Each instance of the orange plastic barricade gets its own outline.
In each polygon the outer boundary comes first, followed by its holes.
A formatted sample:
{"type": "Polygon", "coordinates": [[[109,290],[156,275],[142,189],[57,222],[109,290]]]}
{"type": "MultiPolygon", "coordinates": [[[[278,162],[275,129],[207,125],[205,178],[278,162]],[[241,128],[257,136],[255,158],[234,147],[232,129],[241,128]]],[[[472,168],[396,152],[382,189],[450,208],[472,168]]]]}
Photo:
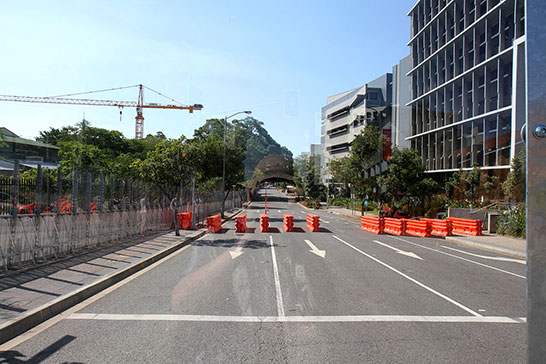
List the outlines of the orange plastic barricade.
{"type": "Polygon", "coordinates": [[[177,217],[179,227],[186,230],[191,229],[192,216],[192,212],[182,212],[184,213],[179,213],[177,217]]]}
{"type": "Polygon", "coordinates": [[[431,235],[436,236],[446,237],[447,236],[452,236],[452,223],[450,220],[432,219],[424,218],[420,218],[421,221],[426,221],[431,223],[431,235]]]}
{"type": "Polygon", "coordinates": [[[456,233],[474,236],[479,236],[483,235],[482,233],[483,229],[483,225],[482,220],[477,220],[458,218],[451,217],[447,217],[447,220],[452,222],[452,231],[456,233]]]}
{"type": "Polygon", "coordinates": [[[260,214],[260,226],[261,232],[269,232],[269,216],[265,214],[260,214]]]}
{"type": "Polygon", "coordinates": [[[405,234],[408,235],[423,237],[431,237],[431,223],[427,221],[423,221],[415,220],[404,219],[405,227],[405,234]]]}
{"type": "Polygon", "coordinates": [[[213,232],[214,233],[218,232],[221,228],[221,216],[219,213],[218,215],[214,215],[210,217],[207,217],[207,227],[209,232],[213,232]]]}
{"type": "Polygon", "coordinates": [[[293,228],[294,224],[293,219],[293,215],[288,214],[284,214],[283,216],[284,230],[287,232],[293,232],[293,228]]]}
{"type": "Polygon", "coordinates": [[[405,235],[405,220],[403,219],[389,218],[384,218],[384,232],[390,234],[401,236],[401,235],[405,235]]]}
{"type": "Polygon", "coordinates": [[[361,230],[362,230],[376,234],[384,234],[384,222],[382,218],[371,217],[367,216],[362,216],[361,219],[361,230]]]}
{"type": "Polygon", "coordinates": [[[310,231],[314,232],[318,232],[319,230],[320,223],[319,222],[319,215],[307,214],[307,218],[306,219],[307,223],[307,227],[310,231]]]}
{"type": "Polygon", "coordinates": [[[246,230],[247,219],[247,215],[245,214],[240,215],[236,216],[236,232],[240,233],[244,233],[246,230]]]}

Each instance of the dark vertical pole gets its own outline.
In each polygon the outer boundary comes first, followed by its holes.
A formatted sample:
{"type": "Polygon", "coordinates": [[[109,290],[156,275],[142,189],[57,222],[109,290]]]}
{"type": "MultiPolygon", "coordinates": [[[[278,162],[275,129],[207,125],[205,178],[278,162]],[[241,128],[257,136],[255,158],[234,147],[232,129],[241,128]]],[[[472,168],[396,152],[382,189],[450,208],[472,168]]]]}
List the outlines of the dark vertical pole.
{"type": "Polygon", "coordinates": [[[12,215],[15,219],[16,218],[18,213],[19,197],[19,162],[16,160],[14,164],[13,176],[12,187],[12,215]]]}
{"type": "Polygon", "coordinates": [[[79,175],[77,169],[73,171],[72,192],[72,212],[74,216],[77,214],[78,202],[78,181],[79,175]]]}
{"type": "Polygon", "coordinates": [[[62,171],[60,167],[58,167],[57,170],[57,198],[56,211],[57,215],[60,215],[61,211],[61,201],[63,196],[62,179],[62,171]]]}
{"type": "Polygon", "coordinates": [[[42,192],[42,169],[41,165],[37,165],[37,172],[35,190],[35,200],[34,204],[35,222],[34,248],[33,257],[34,263],[38,257],[38,251],[40,248],[39,243],[40,239],[39,239],[41,228],[41,220],[40,216],[41,214],[42,192]]]}
{"type": "Polygon", "coordinates": [[[110,179],[110,191],[109,206],[109,210],[112,211],[113,211],[114,207],[114,200],[115,188],[114,179],[112,176],[110,179]]]}
{"type": "Polygon", "coordinates": [[[41,165],[37,165],[37,173],[35,191],[35,204],[34,208],[36,216],[40,216],[42,208],[41,204],[42,202],[42,180],[43,176],[42,169],[41,165]]]}
{"type": "Polygon", "coordinates": [[[103,174],[100,174],[100,183],[99,192],[98,211],[102,213],[104,209],[103,209],[105,198],[105,178],[103,174]]]}
{"type": "Polygon", "coordinates": [[[546,5],[543,0],[527,0],[525,5],[527,66],[527,135],[526,139],[527,165],[527,236],[527,340],[528,344],[527,357],[528,363],[543,363],[546,357],[546,260],[546,241],[543,236],[546,229],[546,170],[544,166],[546,162],[546,70],[543,63],[546,58],[546,24],[544,20],[546,16],[546,5]]]}

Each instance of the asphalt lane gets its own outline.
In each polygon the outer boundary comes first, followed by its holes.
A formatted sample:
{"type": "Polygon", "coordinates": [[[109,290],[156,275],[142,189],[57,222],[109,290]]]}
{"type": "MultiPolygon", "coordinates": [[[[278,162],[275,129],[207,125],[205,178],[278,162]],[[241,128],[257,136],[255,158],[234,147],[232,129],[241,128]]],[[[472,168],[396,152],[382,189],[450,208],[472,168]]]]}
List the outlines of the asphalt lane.
{"type": "Polygon", "coordinates": [[[161,264],[148,270],[109,293],[98,296],[54,324],[0,355],[9,362],[162,363],[380,363],[525,363],[525,326],[519,318],[525,314],[525,289],[524,266],[516,262],[490,259],[500,256],[446,244],[444,240],[403,237],[379,236],[360,231],[357,220],[318,211],[307,211],[298,205],[284,201],[276,190],[268,189],[271,230],[268,234],[259,231],[259,215],[264,212],[264,202],[255,202],[246,211],[249,229],[246,233],[235,233],[233,222],[228,223],[220,233],[206,235],[161,264]],[[310,212],[321,215],[321,232],[311,233],[305,227],[305,215],[310,212]],[[297,230],[287,234],[282,228],[283,213],[293,214],[297,230]],[[399,252],[415,253],[420,259],[399,252]]]}

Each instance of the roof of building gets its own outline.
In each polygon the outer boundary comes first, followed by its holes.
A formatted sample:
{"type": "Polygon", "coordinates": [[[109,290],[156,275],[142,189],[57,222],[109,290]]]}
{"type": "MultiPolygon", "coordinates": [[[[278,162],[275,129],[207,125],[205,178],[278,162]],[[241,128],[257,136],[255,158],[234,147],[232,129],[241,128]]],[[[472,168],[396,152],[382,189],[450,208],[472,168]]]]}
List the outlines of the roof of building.
{"type": "Polygon", "coordinates": [[[5,142],[12,143],[29,145],[52,149],[60,149],[59,147],[49,144],[44,143],[37,141],[32,140],[19,137],[8,129],[4,127],[0,127],[0,132],[4,134],[4,138],[5,142]]]}

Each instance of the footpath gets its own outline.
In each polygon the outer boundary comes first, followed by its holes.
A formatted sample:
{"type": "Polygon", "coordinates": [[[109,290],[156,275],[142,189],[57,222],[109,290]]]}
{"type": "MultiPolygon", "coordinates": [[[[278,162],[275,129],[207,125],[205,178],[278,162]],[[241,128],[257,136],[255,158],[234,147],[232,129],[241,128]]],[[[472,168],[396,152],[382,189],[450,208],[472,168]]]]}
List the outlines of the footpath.
{"type": "MultiPolygon", "coordinates": [[[[480,249],[492,252],[511,255],[519,258],[526,259],[527,253],[526,254],[527,244],[526,239],[516,238],[501,235],[484,233],[484,236],[467,236],[457,235],[445,237],[445,240],[458,244],[480,249]]],[[[327,209],[323,206],[320,211],[326,211],[333,214],[345,216],[360,220],[360,212],[341,207],[331,206],[327,209]]],[[[371,217],[376,215],[368,213],[371,217]]]]}
{"type": "MultiPolygon", "coordinates": [[[[177,251],[207,233],[206,227],[196,230],[180,230],[180,236],[176,236],[173,231],[156,233],[101,248],[91,250],[47,264],[25,270],[10,272],[0,272],[0,345],[13,338],[137,272],[177,251]]],[[[227,214],[224,222],[239,214],[239,209],[227,214]]]]}

